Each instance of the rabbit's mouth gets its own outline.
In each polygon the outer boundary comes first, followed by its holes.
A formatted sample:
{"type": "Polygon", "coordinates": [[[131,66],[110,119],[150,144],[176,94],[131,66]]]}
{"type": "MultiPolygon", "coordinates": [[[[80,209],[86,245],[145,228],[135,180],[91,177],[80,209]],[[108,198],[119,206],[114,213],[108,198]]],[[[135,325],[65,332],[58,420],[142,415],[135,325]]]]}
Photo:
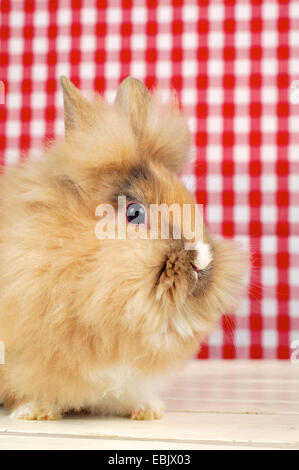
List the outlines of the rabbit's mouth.
{"type": "Polygon", "coordinates": [[[206,266],[200,267],[198,261],[197,252],[184,250],[168,255],[159,272],[157,282],[157,298],[159,299],[166,294],[173,294],[175,291],[181,293],[181,298],[186,297],[190,295],[195,296],[200,296],[206,293],[212,281],[213,265],[212,257],[206,266]]]}
{"type": "Polygon", "coordinates": [[[213,262],[214,261],[210,262],[208,266],[203,269],[197,270],[197,281],[195,286],[192,291],[192,295],[194,296],[198,296],[202,295],[206,293],[210,286],[212,281],[213,267],[213,262]]]}

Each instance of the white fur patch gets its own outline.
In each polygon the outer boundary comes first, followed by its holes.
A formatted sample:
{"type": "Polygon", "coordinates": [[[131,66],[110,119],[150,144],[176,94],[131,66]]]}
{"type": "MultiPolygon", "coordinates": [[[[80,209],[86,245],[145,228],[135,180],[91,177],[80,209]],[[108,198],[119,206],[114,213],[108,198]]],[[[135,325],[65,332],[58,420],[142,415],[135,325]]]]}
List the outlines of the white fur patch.
{"type": "Polygon", "coordinates": [[[96,385],[96,396],[90,397],[86,404],[95,409],[99,409],[102,413],[123,414],[139,407],[148,407],[152,408],[155,406],[159,392],[165,385],[166,378],[164,374],[152,374],[148,376],[130,366],[124,365],[117,365],[104,369],[90,371],[87,377],[92,384],[96,385]]]}
{"type": "Polygon", "coordinates": [[[201,270],[205,268],[209,265],[213,258],[211,252],[209,244],[200,241],[196,243],[196,249],[198,253],[195,264],[197,268],[201,270]]]}

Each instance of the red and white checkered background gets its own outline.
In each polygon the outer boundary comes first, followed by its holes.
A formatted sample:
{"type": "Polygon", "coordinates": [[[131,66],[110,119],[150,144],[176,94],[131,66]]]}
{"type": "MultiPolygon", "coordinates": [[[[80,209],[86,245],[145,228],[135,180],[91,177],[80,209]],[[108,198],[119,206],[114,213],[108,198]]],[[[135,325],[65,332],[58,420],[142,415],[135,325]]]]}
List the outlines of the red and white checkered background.
{"type": "Polygon", "coordinates": [[[286,1],[152,0],[81,0],[0,0],[0,79],[5,84],[5,104],[0,104],[0,156],[6,165],[14,164],[27,149],[33,159],[45,140],[63,134],[62,95],[57,78],[62,74],[69,77],[84,91],[99,90],[110,102],[121,79],[130,74],[144,81],[147,86],[157,85],[166,94],[172,86],[177,90],[194,136],[193,162],[183,176],[184,182],[196,193],[198,202],[204,204],[207,223],[215,233],[241,239],[252,249],[255,267],[252,272],[250,293],[242,299],[241,306],[232,318],[224,317],[221,328],[212,335],[199,354],[200,358],[290,358],[292,342],[299,338],[299,42],[299,0],[286,1]]]}

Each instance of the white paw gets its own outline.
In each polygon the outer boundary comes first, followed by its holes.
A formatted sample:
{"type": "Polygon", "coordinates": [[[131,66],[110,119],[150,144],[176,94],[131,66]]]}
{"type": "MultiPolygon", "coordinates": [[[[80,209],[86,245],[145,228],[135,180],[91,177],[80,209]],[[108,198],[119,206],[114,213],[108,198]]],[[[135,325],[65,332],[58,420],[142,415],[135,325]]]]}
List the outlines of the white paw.
{"type": "Polygon", "coordinates": [[[60,419],[61,416],[60,416],[52,411],[40,408],[31,403],[26,403],[28,404],[21,405],[12,412],[10,416],[13,418],[17,419],[30,420],[55,420],[60,419]]]}
{"type": "Polygon", "coordinates": [[[163,402],[159,401],[156,402],[150,405],[141,405],[132,410],[130,414],[130,418],[134,420],[152,420],[161,419],[163,415],[164,409],[164,407],[163,402]]]}

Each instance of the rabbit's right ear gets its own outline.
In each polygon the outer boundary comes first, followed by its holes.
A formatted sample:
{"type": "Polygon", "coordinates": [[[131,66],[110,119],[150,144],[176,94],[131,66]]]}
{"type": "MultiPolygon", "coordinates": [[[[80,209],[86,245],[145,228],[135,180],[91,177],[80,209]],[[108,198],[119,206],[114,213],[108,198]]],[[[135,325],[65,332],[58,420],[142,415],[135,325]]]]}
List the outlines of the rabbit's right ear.
{"type": "Polygon", "coordinates": [[[63,90],[64,104],[64,118],[66,139],[68,139],[71,133],[77,130],[86,130],[91,129],[95,122],[96,118],[96,111],[94,107],[80,92],[69,79],[63,76],[59,78],[63,90]]]}
{"type": "Polygon", "coordinates": [[[185,118],[180,114],[178,102],[174,93],[167,107],[161,106],[155,98],[155,94],[152,98],[150,93],[141,81],[128,76],[120,85],[118,89],[115,101],[115,107],[123,111],[129,119],[130,126],[138,140],[139,146],[139,154],[141,158],[149,158],[162,164],[171,171],[177,173],[182,169],[186,162],[191,140],[190,133],[185,118]]]}
{"type": "Polygon", "coordinates": [[[141,81],[131,77],[128,77],[123,80],[118,89],[115,101],[115,106],[121,108],[129,117],[131,126],[136,136],[140,137],[142,133],[147,116],[148,108],[151,101],[151,96],[148,90],[141,81]]]}

